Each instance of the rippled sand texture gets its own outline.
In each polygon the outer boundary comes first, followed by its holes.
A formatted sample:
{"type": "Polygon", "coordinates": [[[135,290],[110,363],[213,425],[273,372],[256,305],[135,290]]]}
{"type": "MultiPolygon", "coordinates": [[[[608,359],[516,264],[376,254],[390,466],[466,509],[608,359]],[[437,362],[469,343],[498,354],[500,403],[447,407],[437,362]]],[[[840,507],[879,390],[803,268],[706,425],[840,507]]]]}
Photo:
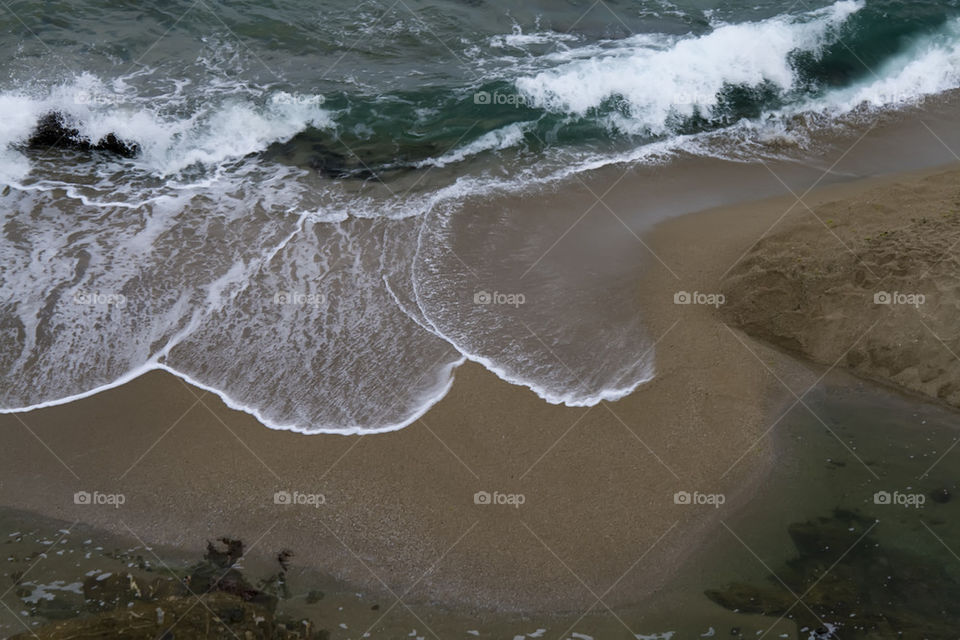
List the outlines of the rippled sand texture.
{"type": "Polygon", "coordinates": [[[960,338],[956,330],[956,315],[960,300],[958,245],[960,241],[960,191],[956,169],[927,176],[902,179],[851,197],[827,202],[809,211],[799,205],[743,258],[722,284],[728,300],[723,315],[750,334],[824,364],[841,366],[863,376],[898,385],[960,407],[960,338]]]}

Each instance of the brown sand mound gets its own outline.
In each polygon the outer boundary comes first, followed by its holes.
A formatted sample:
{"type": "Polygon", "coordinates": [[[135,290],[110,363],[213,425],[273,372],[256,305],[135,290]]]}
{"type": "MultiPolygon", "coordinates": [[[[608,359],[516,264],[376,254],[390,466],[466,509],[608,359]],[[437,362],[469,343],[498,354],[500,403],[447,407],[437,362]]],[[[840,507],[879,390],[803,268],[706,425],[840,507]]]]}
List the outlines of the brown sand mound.
{"type": "Polygon", "coordinates": [[[864,377],[890,382],[960,407],[960,323],[956,320],[960,299],[960,171],[953,171],[879,186],[853,198],[826,203],[809,210],[801,203],[752,248],[722,282],[727,303],[722,312],[726,321],[761,339],[825,364],[844,367],[864,377]]]}

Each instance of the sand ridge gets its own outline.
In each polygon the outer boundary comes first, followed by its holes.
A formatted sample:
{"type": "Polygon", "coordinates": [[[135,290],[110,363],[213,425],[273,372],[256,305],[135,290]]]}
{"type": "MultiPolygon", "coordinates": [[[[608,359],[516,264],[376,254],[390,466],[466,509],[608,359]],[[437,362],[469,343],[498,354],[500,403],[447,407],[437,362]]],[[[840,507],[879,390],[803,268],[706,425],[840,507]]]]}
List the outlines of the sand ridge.
{"type": "Polygon", "coordinates": [[[752,248],[721,285],[728,299],[722,316],[751,335],[824,364],[844,367],[859,375],[921,393],[954,406],[960,406],[960,339],[954,318],[960,305],[960,190],[956,168],[945,172],[906,178],[871,189],[854,197],[825,202],[807,212],[801,206],[752,248]]]}

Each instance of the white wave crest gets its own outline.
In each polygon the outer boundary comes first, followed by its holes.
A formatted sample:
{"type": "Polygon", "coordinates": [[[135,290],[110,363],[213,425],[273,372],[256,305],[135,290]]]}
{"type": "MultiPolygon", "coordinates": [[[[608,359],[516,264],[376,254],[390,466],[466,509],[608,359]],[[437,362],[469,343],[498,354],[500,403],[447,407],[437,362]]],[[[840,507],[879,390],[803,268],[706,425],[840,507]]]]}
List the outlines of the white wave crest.
{"type": "Polygon", "coordinates": [[[667,134],[672,118],[694,115],[696,109],[709,111],[717,106],[719,92],[727,85],[755,86],[768,83],[787,91],[795,83],[795,72],[790,62],[790,54],[797,50],[815,50],[828,42],[832,31],[866,4],[862,0],[843,0],[825,8],[800,16],[779,16],[759,22],[720,25],[707,34],[695,38],[645,34],[636,35],[604,51],[596,51],[587,59],[574,52],[569,62],[532,76],[517,79],[515,85],[530,104],[547,110],[583,116],[614,99],[623,115],[609,122],[624,132],[638,134],[667,134]]]}
{"type": "Polygon", "coordinates": [[[21,89],[0,93],[0,108],[5,116],[0,122],[0,182],[19,182],[30,170],[29,159],[17,150],[29,140],[40,118],[49,113],[60,114],[67,125],[78,130],[81,137],[95,143],[110,133],[140,148],[140,153],[134,161],[139,168],[159,176],[170,176],[194,165],[214,167],[226,161],[265,150],[270,144],[287,140],[309,126],[324,128],[332,125],[332,119],[319,100],[302,100],[278,91],[261,105],[231,92],[213,94],[191,107],[185,107],[176,96],[138,96],[130,90],[121,77],[108,85],[92,74],[82,73],[68,82],[50,87],[43,92],[29,93],[21,89]]]}

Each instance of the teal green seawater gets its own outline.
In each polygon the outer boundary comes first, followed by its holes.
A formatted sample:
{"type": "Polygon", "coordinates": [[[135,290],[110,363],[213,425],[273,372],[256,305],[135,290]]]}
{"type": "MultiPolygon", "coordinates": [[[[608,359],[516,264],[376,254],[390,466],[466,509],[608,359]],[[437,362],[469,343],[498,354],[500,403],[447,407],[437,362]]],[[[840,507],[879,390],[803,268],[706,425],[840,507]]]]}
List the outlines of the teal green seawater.
{"type": "MultiPolygon", "coordinates": [[[[389,176],[391,171],[458,162],[508,149],[537,158],[548,148],[562,148],[578,159],[587,153],[616,154],[675,137],[824,108],[847,109],[864,101],[876,106],[891,106],[958,85],[956,69],[947,68],[959,42],[957,2],[866,0],[827,3],[666,1],[533,3],[432,1],[343,3],[277,2],[175,2],[159,7],[91,0],[73,3],[14,2],[3,15],[3,47],[12,53],[4,62],[2,92],[9,98],[28,95],[33,101],[9,108],[42,110],[37,103],[62,112],[88,136],[113,124],[150,154],[166,153],[152,167],[164,174],[225,161],[235,154],[186,157],[202,143],[178,145],[177,137],[207,137],[225,110],[241,104],[252,111],[234,122],[265,130],[236,154],[265,152],[271,144],[290,143],[268,155],[324,170],[334,177],[389,176]],[[902,68],[911,62],[924,64],[933,84],[924,86],[902,68]],[[56,87],[68,87],[88,109],[58,102],[56,87]],[[110,109],[120,105],[140,113],[136,123],[110,117],[110,109]],[[283,108],[260,121],[255,115],[278,105],[283,108]],[[318,113],[293,115],[294,107],[318,108],[318,113]]],[[[10,122],[2,144],[21,142],[32,118],[10,122]]]]}

